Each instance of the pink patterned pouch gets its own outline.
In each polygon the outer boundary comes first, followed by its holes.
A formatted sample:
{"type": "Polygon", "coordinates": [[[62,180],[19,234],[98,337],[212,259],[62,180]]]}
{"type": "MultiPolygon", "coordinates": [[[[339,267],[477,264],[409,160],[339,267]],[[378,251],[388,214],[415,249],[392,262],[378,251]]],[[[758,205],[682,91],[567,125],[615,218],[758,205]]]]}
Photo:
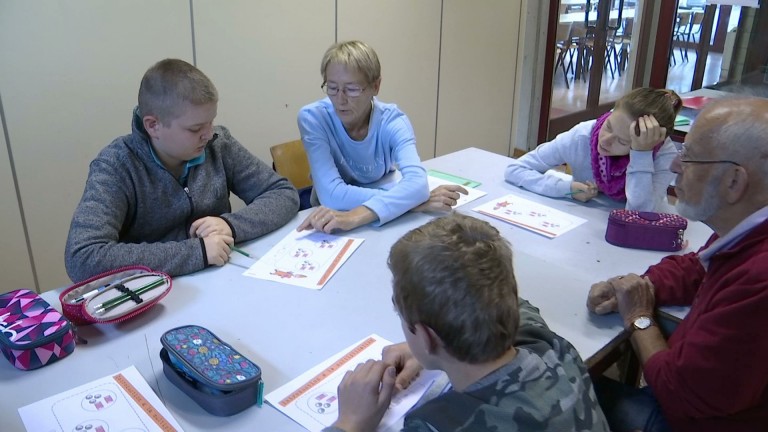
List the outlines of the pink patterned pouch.
{"type": "Polygon", "coordinates": [[[41,297],[33,291],[23,289],[0,294],[0,350],[12,365],[22,370],[32,370],[52,363],[67,356],[75,350],[75,338],[72,326],[66,318],[41,297]]]}
{"type": "Polygon", "coordinates": [[[609,215],[605,238],[607,242],[619,246],[630,248],[664,251],[678,251],[682,249],[684,244],[684,233],[687,227],[687,220],[680,216],[666,213],[644,212],[632,210],[612,210],[609,215]]]}

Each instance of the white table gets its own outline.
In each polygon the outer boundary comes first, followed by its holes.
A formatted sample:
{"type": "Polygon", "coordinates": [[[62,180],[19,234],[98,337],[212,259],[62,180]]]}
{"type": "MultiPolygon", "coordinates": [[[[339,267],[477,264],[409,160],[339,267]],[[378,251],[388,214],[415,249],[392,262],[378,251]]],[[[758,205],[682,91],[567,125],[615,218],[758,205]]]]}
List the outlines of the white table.
{"type": "MultiPolygon", "coordinates": [[[[172,291],[158,305],[143,315],[122,324],[86,326],[79,331],[89,344],[79,345],[71,356],[41,369],[27,372],[16,370],[7,361],[0,365],[0,414],[3,432],[23,430],[17,408],[135,365],[185,430],[234,430],[299,431],[304,429],[268,405],[253,407],[231,417],[210,416],[164,377],[159,356],[161,334],[167,330],[183,324],[197,324],[208,328],[262,367],[268,393],[372,332],[396,342],[404,340],[391,300],[390,275],[385,262],[390,247],[403,233],[430,220],[432,215],[408,214],[380,228],[363,227],[345,235],[366,239],[321,292],[244,277],[241,268],[229,265],[174,279],[172,291]]],[[[603,239],[608,210],[618,205],[607,201],[584,204],[569,200],[554,200],[524,191],[504,182],[503,172],[510,158],[471,148],[425,162],[425,166],[482,182],[481,187],[488,195],[458,210],[491,221],[512,244],[520,295],[539,307],[551,328],[571,341],[586,360],[618,336],[622,329],[618,316],[592,316],[584,306],[591,283],[620,273],[640,272],[663,257],[665,253],[623,249],[607,244],[603,239]],[[470,208],[510,192],[590,220],[586,224],[552,240],[473,212],[470,208]]],[[[300,214],[282,229],[242,247],[258,256],[263,254],[299,224],[305,214],[300,214]]],[[[701,245],[711,231],[697,222],[687,230],[693,246],[701,245]]],[[[57,292],[46,292],[43,297],[58,307],[57,292]]]]}
{"type": "MultiPolygon", "coordinates": [[[[586,11],[580,11],[578,12],[564,13],[559,15],[559,23],[567,23],[584,22],[586,17],[586,11]]],[[[633,18],[635,17],[635,8],[623,9],[621,16],[622,19],[633,18]]],[[[588,23],[594,23],[597,19],[597,11],[590,11],[588,17],[588,23]]],[[[619,10],[614,9],[609,12],[609,19],[619,19],[619,10]]]]}

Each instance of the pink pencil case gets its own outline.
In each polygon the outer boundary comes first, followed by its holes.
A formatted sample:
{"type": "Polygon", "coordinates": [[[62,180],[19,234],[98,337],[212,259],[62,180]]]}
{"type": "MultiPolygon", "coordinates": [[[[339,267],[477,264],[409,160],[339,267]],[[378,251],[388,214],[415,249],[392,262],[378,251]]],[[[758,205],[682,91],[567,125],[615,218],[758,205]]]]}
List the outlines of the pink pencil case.
{"type": "Polygon", "coordinates": [[[65,357],[75,350],[75,336],[71,323],[45,300],[33,291],[22,289],[0,294],[0,350],[12,365],[21,370],[32,370],[55,362],[65,357]]]}
{"type": "Polygon", "coordinates": [[[608,243],[622,247],[662,251],[678,251],[683,248],[684,240],[684,233],[687,227],[687,220],[680,216],[666,213],[644,212],[632,210],[612,210],[609,215],[605,238],[608,243]]]}
{"type": "Polygon", "coordinates": [[[144,266],[129,266],[100,274],[65,289],[60,295],[60,300],[64,315],[77,325],[82,325],[96,323],[114,323],[128,320],[146,311],[152,307],[168,294],[172,286],[171,277],[165,273],[154,271],[144,266]]]}

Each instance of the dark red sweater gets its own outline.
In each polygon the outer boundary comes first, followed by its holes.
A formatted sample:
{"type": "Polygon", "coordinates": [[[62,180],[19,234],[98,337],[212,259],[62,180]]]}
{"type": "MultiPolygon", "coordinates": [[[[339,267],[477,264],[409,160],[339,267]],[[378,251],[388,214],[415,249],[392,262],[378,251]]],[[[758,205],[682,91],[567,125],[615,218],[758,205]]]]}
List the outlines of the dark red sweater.
{"type": "MultiPolygon", "coordinates": [[[[654,285],[657,305],[691,305],[689,313],[668,340],[669,349],[655,354],[644,365],[644,374],[673,431],[721,432],[768,431],[768,221],[760,224],[730,248],[711,257],[708,271],[704,269],[695,253],[667,257],[646,272],[654,285]]],[[[713,235],[704,247],[712,243],[717,237],[713,235]]]]}

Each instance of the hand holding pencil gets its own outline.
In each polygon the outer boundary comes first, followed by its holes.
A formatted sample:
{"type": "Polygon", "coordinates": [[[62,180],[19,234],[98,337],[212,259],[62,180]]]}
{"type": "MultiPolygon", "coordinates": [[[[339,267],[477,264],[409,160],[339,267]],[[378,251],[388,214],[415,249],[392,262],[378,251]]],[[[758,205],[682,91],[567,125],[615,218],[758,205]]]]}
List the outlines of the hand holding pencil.
{"type": "Polygon", "coordinates": [[[577,182],[575,181],[571,183],[571,191],[565,195],[582,202],[586,202],[598,195],[598,189],[594,182],[589,181],[585,182],[577,182]]]}

